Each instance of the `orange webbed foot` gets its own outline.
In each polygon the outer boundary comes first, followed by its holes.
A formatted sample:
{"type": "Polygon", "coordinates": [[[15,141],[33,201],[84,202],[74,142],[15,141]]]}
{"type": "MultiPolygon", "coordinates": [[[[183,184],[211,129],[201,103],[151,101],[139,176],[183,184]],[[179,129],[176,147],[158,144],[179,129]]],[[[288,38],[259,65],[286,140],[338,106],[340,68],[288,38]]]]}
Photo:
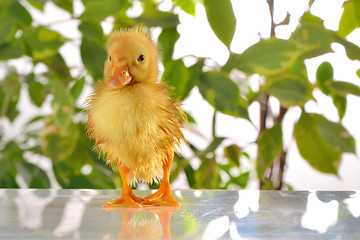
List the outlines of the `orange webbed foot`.
{"type": "Polygon", "coordinates": [[[170,173],[173,159],[173,153],[167,155],[167,158],[163,166],[163,178],[159,188],[156,192],[144,198],[146,200],[141,204],[144,206],[170,206],[179,207],[180,203],[173,197],[171,190],[170,181],[169,182],[170,177],[170,173]]]}
{"type": "Polygon", "coordinates": [[[180,204],[173,196],[170,189],[170,185],[169,187],[160,187],[157,192],[154,193],[144,198],[146,200],[145,201],[141,203],[143,206],[173,206],[178,207],[181,205],[180,204]]]}
{"type": "Polygon", "coordinates": [[[141,205],[144,207],[156,207],[160,206],[169,207],[169,206],[180,207],[180,203],[176,200],[173,198],[165,198],[161,197],[163,198],[158,198],[150,200],[148,200],[144,201],[141,205]]]}
{"type": "Polygon", "coordinates": [[[118,208],[123,207],[138,208],[142,208],[141,202],[145,201],[143,198],[137,197],[133,195],[125,195],[118,199],[113,201],[105,202],[105,205],[104,203],[103,208],[118,208]]]}
{"type": "Polygon", "coordinates": [[[142,208],[141,204],[144,200],[143,198],[135,196],[129,186],[128,181],[130,171],[128,168],[118,165],[118,169],[123,183],[123,187],[122,191],[121,196],[119,199],[112,201],[106,202],[103,206],[104,209],[109,208],[120,208],[124,207],[137,208],[142,208]]]}

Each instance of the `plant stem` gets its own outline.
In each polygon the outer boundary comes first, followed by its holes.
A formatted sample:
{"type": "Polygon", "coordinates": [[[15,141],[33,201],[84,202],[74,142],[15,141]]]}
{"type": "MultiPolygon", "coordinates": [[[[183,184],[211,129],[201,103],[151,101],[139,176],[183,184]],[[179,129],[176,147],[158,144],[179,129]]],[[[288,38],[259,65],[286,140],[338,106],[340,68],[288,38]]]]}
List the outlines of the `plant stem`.
{"type": "Polygon", "coordinates": [[[281,155],[280,158],[279,171],[278,176],[279,180],[278,185],[276,189],[279,190],[281,190],[283,185],[283,177],[284,169],[286,161],[286,158],[287,152],[283,150],[281,155]]]}
{"type": "MultiPolygon", "coordinates": [[[[268,113],[268,105],[269,95],[266,94],[262,96],[260,100],[260,128],[258,136],[258,140],[260,137],[261,133],[265,131],[266,129],[266,121],[268,113]]],[[[263,179],[259,179],[259,188],[262,189],[265,184],[264,180],[263,179]]],[[[259,151],[258,154],[260,154],[259,151]]]]}
{"type": "MultiPolygon", "coordinates": [[[[266,121],[268,113],[268,106],[269,96],[270,95],[267,94],[263,95],[260,101],[260,129],[259,133],[258,138],[259,139],[261,133],[266,130],[266,121]]],[[[273,20],[274,4],[274,0],[269,0],[267,1],[268,3],[271,20],[271,30],[270,35],[271,37],[275,37],[275,25],[273,20]]],[[[265,184],[265,183],[263,179],[259,179],[259,186],[261,190],[265,184]]],[[[273,172],[272,170],[273,166],[273,165],[270,167],[271,171],[270,178],[265,180],[267,181],[271,179],[273,172]]]]}
{"type": "Polygon", "coordinates": [[[263,95],[260,101],[260,129],[259,136],[266,128],[266,120],[268,113],[268,105],[269,95],[265,94],[266,95],[263,95]]]}
{"type": "Polygon", "coordinates": [[[270,13],[271,21],[271,31],[270,35],[271,37],[275,37],[275,31],[274,16],[274,0],[268,0],[269,9],[270,13]]]}
{"type": "MultiPolygon", "coordinates": [[[[283,174],[286,162],[287,151],[284,150],[284,146],[282,146],[282,152],[280,157],[278,161],[279,161],[278,180],[278,184],[276,188],[277,190],[281,190],[283,185],[283,174]]],[[[276,123],[282,124],[284,116],[288,110],[288,109],[281,106],[280,107],[280,111],[278,116],[276,120],[278,122],[276,123]]]]}
{"type": "MultiPolygon", "coordinates": [[[[278,160],[273,162],[273,163],[270,167],[270,176],[265,179],[262,179],[259,181],[260,189],[267,184],[265,183],[273,180],[273,187],[276,189],[281,190],[283,185],[283,174],[286,162],[287,151],[284,150],[284,146],[282,146],[281,154],[278,160]]],[[[261,111],[260,114],[260,128],[259,137],[262,132],[266,130],[266,120],[268,113],[269,107],[268,103],[269,99],[269,95],[265,94],[260,102],[261,111]]],[[[268,0],[269,9],[271,18],[271,31],[270,36],[275,38],[275,28],[276,26],[274,22],[274,0],[268,0]]],[[[283,119],[288,110],[287,108],[280,106],[279,114],[275,120],[278,124],[282,125],[283,119]]]]}
{"type": "Polygon", "coordinates": [[[280,105],[280,109],[279,114],[276,120],[276,122],[281,124],[285,115],[288,110],[288,109],[281,106],[280,105]]]}
{"type": "Polygon", "coordinates": [[[216,117],[217,111],[215,110],[213,115],[212,124],[212,136],[214,140],[216,137],[216,117]]]}

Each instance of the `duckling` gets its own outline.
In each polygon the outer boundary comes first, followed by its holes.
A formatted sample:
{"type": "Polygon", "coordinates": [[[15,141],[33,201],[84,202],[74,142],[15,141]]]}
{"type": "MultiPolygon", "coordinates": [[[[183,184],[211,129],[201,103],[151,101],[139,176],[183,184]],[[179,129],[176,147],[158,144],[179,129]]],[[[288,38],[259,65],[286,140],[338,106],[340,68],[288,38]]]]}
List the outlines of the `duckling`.
{"type": "Polygon", "coordinates": [[[151,205],[179,206],[179,202],[173,197],[169,180],[170,176],[174,153],[185,140],[182,130],[183,126],[181,118],[188,124],[185,113],[180,109],[180,103],[169,96],[169,88],[158,81],[159,70],[158,65],[158,49],[147,33],[139,29],[130,29],[116,32],[110,34],[107,44],[108,57],[105,63],[104,79],[90,96],[87,102],[88,119],[87,123],[88,135],[94,141],[96,149],[105,156],[107,163],[118,168],[123,184],[121,196],[118,200],[106,202],[103,206],[122,207],[141,207],[151,205]],[[135,196],[129,184],[135,181],[150,183],[161,181],[158,191],[144,198],[135,196]]]}

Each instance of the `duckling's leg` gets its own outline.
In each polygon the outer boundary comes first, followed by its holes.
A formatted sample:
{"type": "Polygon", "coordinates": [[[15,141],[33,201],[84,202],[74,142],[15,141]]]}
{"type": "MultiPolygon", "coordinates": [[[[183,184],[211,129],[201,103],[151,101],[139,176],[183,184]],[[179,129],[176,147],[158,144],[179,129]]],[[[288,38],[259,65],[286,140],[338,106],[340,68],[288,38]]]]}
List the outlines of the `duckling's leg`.
{"type": "Polygon", "coordinates": [[[157,192],[146,197],[145,196],[145,200],[142,204],[144,205],[167,206],[180,206],[179,202],[174,198],[171,191],[170,180],[170,176],[173,158],[174,157],[174,153],[167,155],[167,158],[163,165],[163,178],[159,188],[157,192]]]}
{"type": "Polygon", "coordinates": [[[104,203],[104,207],[143,207],[138,203],[140,203],[145,200],[144,199],[139,197],[137,197],[133,194],[132,190],[129,186],[129,176],[130,170],[126,167],[120,166],[118,163],[118,169],[120,173],[123,185],[121,196],[119,199],[112,201],[104,203]]]}
{"type": "Polygon", "coordinates": [[[172,207],[159,208],[155,208],[155,210],[153,211],[158,217],[163,230],[163,234],[162,238],[165,239],[171,239],[171,234],[170,225],[172,214],[175,209],[178,210],[179,208],[179,206],[174,207],[170,206],[172,207]]]}
{"type": "Polygon", "coordinates": [[[117,239],[130,239],[131,237],[131,232],[129,226],[129,224],[132,218],[134,211],[130,210],[132,208],[125,208],[123,209],[128,209],[131,211],[125,211],[121,210],[122,220],[122,225],[119,233],[117,239]]]}

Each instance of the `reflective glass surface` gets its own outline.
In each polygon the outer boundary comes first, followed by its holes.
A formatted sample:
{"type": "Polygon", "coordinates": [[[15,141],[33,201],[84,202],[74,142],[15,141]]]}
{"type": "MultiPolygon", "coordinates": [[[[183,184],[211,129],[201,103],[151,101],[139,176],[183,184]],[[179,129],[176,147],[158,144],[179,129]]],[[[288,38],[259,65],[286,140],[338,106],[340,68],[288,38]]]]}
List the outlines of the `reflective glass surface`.
{"type": "MultiPolygon", "coordinates": [[[[121,191],[105,190],[64,190],[0,189],[0,239],[154,239],[293,239],[360,239],[360,191],[338,191],[334,192],[318,191],[245,191],[183,190],[174,191],[174,196],[180,201],[181,205],[179,209],[160,207],[137,209],[122,208],[118,209],[103,209],[102,204],[106,201],[113,200],[120,197],[121,191]]],[[[150,191],[133,191],[137,195],[143,197],[150,194],[150,191]]]]}

